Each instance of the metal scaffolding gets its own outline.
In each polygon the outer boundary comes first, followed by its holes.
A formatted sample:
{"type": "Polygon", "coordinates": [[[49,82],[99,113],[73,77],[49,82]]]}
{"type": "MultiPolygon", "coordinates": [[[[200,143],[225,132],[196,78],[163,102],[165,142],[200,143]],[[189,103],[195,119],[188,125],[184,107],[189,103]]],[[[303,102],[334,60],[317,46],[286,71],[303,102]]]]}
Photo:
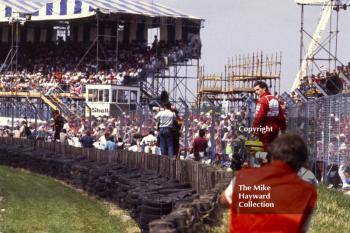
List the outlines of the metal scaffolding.
{"type": "Polygon", "coordinates": [[[229,59],[227,65],[225,65],[225,70],[224,74],[218,75],[204,75],[204,68],[202,68],[199,77],[198,94],[197,103],[199,107],[205,101],[204,97],[206,96],[220,105],[225,105],[224,101],[230,110],[240,106],[242,102],[246,101],[248,97],[253,97],[252,95],[254,92],[253,83],[258,80],[265,81],[273,95],[276,92],[280,93],[280,85],[281,65],[282,55],[281,53],[277,53],[269,55],[264,55],[263,52],[258,52],[253,54],[243,55],[239,55],[234,58],[229,59]]]}
{"type": "Polygon", "coordinates": [[[337,0],[327,0],[322,3],[318,2],[311,2],[299,3],[301,11],[300,16],[300,59],[299,57],[300,64],[300,68],[295,78],[291,91],[298,87],[303,78],[326,70],[330,72],[334,71],[340,65],[345,66],[338,58],[338,37],[340,32],[339,27],[340,11],[348,8],[350,1],[346,0],[341,1],[337,0]],[[313,34],[311,34],[305,25],[305,19],[311,21],[307,14],[307,9],[315,9],[315,7],[321,8],[321,13],[317,23],[316,28],[313,34]],[[308,47],[304,46],[309,43],[308,47]]]}

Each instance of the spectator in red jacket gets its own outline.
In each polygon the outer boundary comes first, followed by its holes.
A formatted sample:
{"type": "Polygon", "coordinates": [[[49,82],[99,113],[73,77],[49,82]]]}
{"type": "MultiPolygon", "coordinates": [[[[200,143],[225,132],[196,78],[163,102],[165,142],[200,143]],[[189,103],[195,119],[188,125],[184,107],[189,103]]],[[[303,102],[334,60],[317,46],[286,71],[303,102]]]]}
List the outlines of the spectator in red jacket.
{"type": "Polygon", "coordinates": [[[269,151],[272,155],[272,163],[260,168],[253,168],[243,169],[237,172],[229,185],[221,196],[221,204],[225,207],[230,207],[231,211],[231,216],[230,233],[276,232],[291,233],[299,233],[307,231],[317,199],[317,193],[315,187],[310,183],[304,180],[299,176],[298,171],[308,163],[308,156],[306,144],[299,135],[292,135],[284,134],[273,141],[269,147],[269,151]]]}
{"type": "Polygon", "coordinates": [[[259,97],[256,108],[255,119],[254,117],[253,127],[257,136],[267,150],[267,145],[271,143],[278,135],[280,130],[283,132],[285,131],[287,126],[283,111],[279,102],[277,98],[269,93],[268,87],[266,83],[262,81],[258,81],[254,83],[254,88],[255,92],[259,97]]]}

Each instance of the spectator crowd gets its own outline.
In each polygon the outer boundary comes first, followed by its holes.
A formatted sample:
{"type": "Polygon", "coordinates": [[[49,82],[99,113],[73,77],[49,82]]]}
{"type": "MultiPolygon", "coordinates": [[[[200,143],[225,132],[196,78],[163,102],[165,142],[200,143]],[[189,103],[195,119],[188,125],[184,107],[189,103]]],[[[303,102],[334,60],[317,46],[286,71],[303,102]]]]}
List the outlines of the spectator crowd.
{"type": "MultiPolygon", "coordinates": [[[[194,155],[194,159],[199,159],[199,157],[208,157],[211,146],[210,135],[212,116],[210,112],[202,112],[198,115],[193,114],[188,117],[188,129],[186,130],[184,126],[184,118],[176,111],[169,108],[169,114],[173,114],[175,120],[170,120],[172,125],[159,125],[162,117],[161,115],[164,110],[158,110],[148,114],[127,114],[122,116],[110,117],[92,117],[90,129],[88,119],[80,119],[82,120],[71,119],[63,123],[59,133],[57,135],[56,112],[50,122],[44,122],[38,123],[36,130],[34,122],[30,122],[26,119],[20,122],[18,120],[14,125],[15,129],[12,133],[10,127],[6,126],[1,128],[0,132],[0,136],[5,137],[32,137],[40,140],[52,141],[56,140],[62,143],[78,147],[94,147],[100,149],[105,149],[114,150],[123,149],[133,151],[160,154],[167,154],[180,156],[184,156],[185,153],[194,155]],[[163,127],[169,127],[169,134],[175,135],[177,129],[179,137],[172,137],[172,141],[177,140],[179,144],[168,142],[162,142],[163,127]],[[24,128],[30,128],[31,134],[24,133],[24,128]],[[187,130],[188,147],[186,149],[185,134],[187,130]],[[164,151],[169,148],[170,143],[171,151],[164,151]],[[111,143],[115,143],[115,146],[110,146],[111,143]],[[165,149],[165,143],[168,145],[165,149]]],[[[248,133],[239,131],[239,126],[248,126],[248,114],[244,106],[237,112],[231,112],[227,114],[215,114],[214,131],[214,138],[215,158],[222,162],[230,159],[245,139],[248,133]]]]}
{"type": "MultiPolygon", "coordinates": [[[[313,84],[316,83],[320,85],[327,93],[328,89],[331,85],[332,90],[334,85],[342,86],[339,93],[348,91],[348,83],[350,80],[350,62],[346,65],[337,66],[337,68],[331,72],[327,71],[323,66],[320,66],[320,72],[315,75],[307,76],[303,77],[299,86],[300,91],[306,98],[311,99],[317,98],[323,96],[322,92],[313,84]]],[[[293,90],[290,95],[291,97],[296,103],[301,102],[301,97],[296,93],[293,90]]],[[[328,93],[331,95],[334,93],[328,93]]]]}
{"type": "MultiPolygon", "coordinates": [[[[76,94],[81,94],[85,84],[97,83],[106,84],[135,84],[153,74],[159,72],[175,62],[184,62],[190,59],[199,56],[194,51],[191,44],[178,41],[173,44],[166,44],[162,41],[158,41],[156,36],[152,46],[148,46],[147,43],[135,42],[128,44],[122,44],[115,48],[115,44],[104,42],[100,45],[103,49],[99,55],[100,65],[97,72],[96,61],[96,50],[92,50],[86,54],[85,53],[89,45],[84,43],[76,43],[59,41],[56,43],[49,43],[45,44],[37,43],[25,43],[20,45],[18,59],[17,72],[14,72],[15,64],[3,66],[0,75],[0,90],[5,91],[47,91],[50,87],[59,85],[65,91],[69,91],[76,94]],[[116,56],[118,59],[116,63],[116,56]]],[[[4,62],[9,47],[3,44],[0,47],[0,60],[4,62]]]]}

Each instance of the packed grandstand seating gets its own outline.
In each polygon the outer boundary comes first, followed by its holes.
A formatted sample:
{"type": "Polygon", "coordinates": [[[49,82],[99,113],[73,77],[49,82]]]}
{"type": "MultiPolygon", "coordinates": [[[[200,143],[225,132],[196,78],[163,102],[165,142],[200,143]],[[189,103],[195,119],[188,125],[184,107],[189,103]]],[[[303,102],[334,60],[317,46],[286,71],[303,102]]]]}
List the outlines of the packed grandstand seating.
{"type": "MultiPolygon", "coordinates": [[[[302,79],[300,84],[299,89],[304,96],[312,99],[317,98],[323,96],[322,92],[313,84],[315,83],[319,84],[323,89],[331,95],[343,92],[345,92],[349,89],[347,84],[350,80],[350,62],[346,65],[338,66],[333,72],[321,71],[317,75],[306,76],[302,79]]],[[[301,98],[294,91],[291,94],[292,99],[296,102],[300,102],[301,98]]]]}
{"type": "MultiPolygon", "coordinates": [[[[155,38],[151,46],[144,42],[133,42],[128,44],[122,43],[116,48],[115,42],[100,41],[99,60],[100,67],[97,73],[96,68],[96,47],[87,52],[91,43],[83,43],[64,41],[60,39],[54,43],[20,43],[18,52],[16,73],[14,60],[10,66],[8,61],[1,66],[0,79],[0,91],[5,92],[11,91],[22,92],[39,92],[48,95],[58,87],[63,91],[79,95],[82,94],[86,84],[104,84],[133,85],[153,74],[175,63],[182,63],[200,56],[200,43],[193,38],[186,42],[178,41],[166,43],[155,38]],[[118,63],[115,58],[118,53],[118,63]]],[[[122,141],[126,148],[132,148],[136,142],[140,143],[140,138],[147,134],[149,130],[156,129],[155,121],[152,116],[148,121],[143,121],[144,126],[139,126],[137,118],[128,114],[121,117],[109,117],[93,118],[91,132],[96,142],[95,147],[102,148],[106,133],[114,137],[116,141],[122,141]]],[[[88,131],[87,120],[78,121],[67,119],[65,126],[68,139],[61,143],[69,143],[75,146],[82,146],[77,139],[88,131]]],[[[31,130],[37,139],[52,140],[52,121],[38,125],[35,129],[34,123],[30,125],[31,130]]],[[[24,136],[19,133],[23,128],[22,122],[16,122],[14,133],[7,127],[1,128],[1,136],[8,136],[19,137],[24,136]]],[[[0,44],[0,60],[5,61],[10,49],[10,44],[0,44]]],[[[197,132],[202,123],[190,127],[189,133],[190,141],[197,132]]],[[[208,120],[200,118],[203,123],[208,120]]],[[[184,146],[183,138],[181,139],[184,146]]]]}
{"type": "MultiPolygon", "coordinates": [[[[20,45],[18,59],[17,73],[12,72],[10,65],[4,66],[0,76],[0,88],[4,91],[14,90],[19,91],[31,91],[36,90],[45,92],[52,86],[58,85],[65,91],[80,94],[84,84],[100,83],[103,84],[134,84],[144,79],[150,74],[156,73],[172,64],[179,62],[184,62],[199,55],[191,44],[178,41],[174,44],[166,44],[162,41],[154,43],[148,47],[147,43],[135,42],[128,44],[122,44],[118,46],[118,65],[117,70],[115,61],[116,53],[116,46],[111,43],[101,42],[100,46],[104,48],[99,56],[100,62],[99,72],[96,72],[96,49],[91,51],[83,58],[89,44],[58,41],[57,43],[42,44],[38,43],[26,43],[20,45]]],[[[0,46],[0,60],[4,61],[9,50],[9,46],[4,44],[0,46]]]]}

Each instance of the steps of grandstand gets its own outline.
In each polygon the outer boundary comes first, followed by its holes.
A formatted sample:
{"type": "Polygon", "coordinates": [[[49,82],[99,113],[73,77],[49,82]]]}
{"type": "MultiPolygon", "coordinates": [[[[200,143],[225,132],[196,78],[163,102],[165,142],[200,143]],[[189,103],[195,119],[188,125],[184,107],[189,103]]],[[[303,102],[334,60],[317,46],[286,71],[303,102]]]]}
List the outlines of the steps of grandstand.
{"type": "Polygon", "coordinates": [[[61,89],[57,87],[58,88],[51,89],[49,93],[48,92],[44,93],[38,92],[15,92],[11,91],[7,92],[0,92],[0,97],[15,98],[26,98],[29,104],[31,103],[31,99],[40,99],[53,110],[57,110],[61,112],[63,117],[67,119],[70,118],[80,118],[84,116],[84,107],[82,106],[72,104],[68,107],[62,100],[62,98],[67,98],[68,102],[73,103],[77,100],[82,100],[84,97],[77,97],[72,95],[68,93],[64,93],[61,89]]]}
{"type": "MultiPolygon", "coordinates": [[[[62,89],[57,86],[57,87],[52,88],[48,91],[45,93],[41,95],[41,97],[45,103],[49,105],[53,110],[57,110],[61,113],[63,117],[67,119],[72,118],[80,118],[84,117],[84,106],[76,105],[72,104],[69,106],[60,98],[61,96],[60,94],[65,92],[62,89]]],[[[74,103],[74,100],[68,96],[63,97],[67,98],[70,103],[74,103]]]]}
{"type": "MultiPolygon", "coordinates": [[[[150,79],[147,79],[141,82],[140,83],[140,90],[142,95],[141,97],[141,101],[142,103],[142,99],[150,99],[159,97],[164,89],[163,85],[162,85],[158,83],[158,85],[153,83],[150,83],[148,80],[150,79]],[[155,86],[156,85],[158,86],[155,86]]],[[[162,78],[155,73],[153,75],[153,80],[158,79],[158,80],[162,78]]],[[[176,100],[171,97],[173,96],[169,96],[169,100],[172,102],[176,102],[176,100]]]]}
{"type": "Polygon", "coordinates": [[[143,95],[148,98],[154,98],[160,95],[160,93],[154,93],[154,88],[151,87],[152,84],[146,81],[140,83],[140,90],[143,95]]]}

